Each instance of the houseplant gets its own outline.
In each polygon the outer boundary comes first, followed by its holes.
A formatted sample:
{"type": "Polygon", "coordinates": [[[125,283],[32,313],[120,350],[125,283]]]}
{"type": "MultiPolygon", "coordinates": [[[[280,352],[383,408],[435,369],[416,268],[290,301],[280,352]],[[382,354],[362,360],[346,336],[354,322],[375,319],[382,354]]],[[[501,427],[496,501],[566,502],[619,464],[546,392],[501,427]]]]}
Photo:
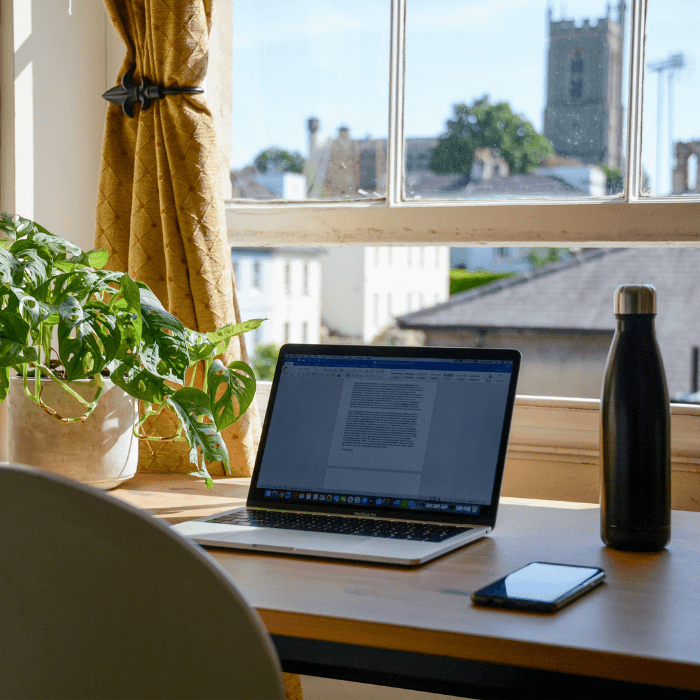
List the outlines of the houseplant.
{"type": "Polygon", "coordinates": [[[220,432],[240,418],[254,398],[256,386],[253,371],[245,362],[233,361],[227,366],[217,357],[226,351],[233,337],[260,326],[261,318],[229,325],[207,334],[188,329],[164,308],[148,286],[122,273],[104,270],[108,255],[105,250],[82,251],[79,247],[27,219],[0,212],[0,231],[8,238],[0,240],[0,403],[7,398],[12,370],[22,378],[25,396],[61,423],[84,423],[97,407],[104,390],[106,376],[128,395],[142,402],[142,414],[132,429],[141,440],[185,440],[189,444],[193,473],[205,478],[207,486],[213,486],[206,462],[221,461],[230,474],[228,453],[220,432]],[[80,415],[73,417],[62,415],[42,399],[42,383],[46,381],[54,382],[84,408],[80,415]],[[165,438],[144,433],[144,421],[164,410],[172,410],[180,424],[176,434],[165,438]],[[95,388],[93,396],[84,397],[70,383],[91,377],[95,388]],[[30,379],[37,376],[42,379],[30,389],[30,379]]]}

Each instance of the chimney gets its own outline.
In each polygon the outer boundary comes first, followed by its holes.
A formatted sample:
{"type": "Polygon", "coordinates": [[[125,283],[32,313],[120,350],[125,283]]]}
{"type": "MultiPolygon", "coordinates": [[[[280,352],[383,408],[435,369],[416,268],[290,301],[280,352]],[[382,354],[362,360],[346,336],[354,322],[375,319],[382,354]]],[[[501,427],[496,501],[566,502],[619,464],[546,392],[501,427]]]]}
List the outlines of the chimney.
{"type": "Polygon", "coordinates": [[[307,125],[309,133],[308,150],[308,154],[310,158],[313,152],[317,147],[318,131],[320,126],[320,122],[318,118],[312,117],[307,120],[307,125]]]}

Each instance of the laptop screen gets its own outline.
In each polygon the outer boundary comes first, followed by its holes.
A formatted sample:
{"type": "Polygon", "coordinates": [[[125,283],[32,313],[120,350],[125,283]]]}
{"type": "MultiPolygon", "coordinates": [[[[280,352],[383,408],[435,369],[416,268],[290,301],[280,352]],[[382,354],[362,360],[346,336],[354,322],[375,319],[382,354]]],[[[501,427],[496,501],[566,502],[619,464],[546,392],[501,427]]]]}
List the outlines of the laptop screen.
{"type": "Polygon", "coordinates": [[[520,357],[516,351],[393,347],[287,345],[281,351],[255,470],[249,505],[351,513],[368,512],[379,515],[476,522],[495,518],[520,357]]]}

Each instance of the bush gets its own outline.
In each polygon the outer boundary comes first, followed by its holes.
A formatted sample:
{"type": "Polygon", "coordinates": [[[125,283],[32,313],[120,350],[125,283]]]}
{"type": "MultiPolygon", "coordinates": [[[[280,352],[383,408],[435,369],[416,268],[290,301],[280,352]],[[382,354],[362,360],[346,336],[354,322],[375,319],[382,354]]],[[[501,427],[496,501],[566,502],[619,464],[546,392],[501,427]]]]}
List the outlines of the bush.
{"type": "Polygon", "coordinates": [[[509,277],[514,273],[490,272],[481,270],[477,271],[472,271],[454,268],[450,270],[450,295],[465,291],[480,286],[490,283],[498,279],[509,277]]]}

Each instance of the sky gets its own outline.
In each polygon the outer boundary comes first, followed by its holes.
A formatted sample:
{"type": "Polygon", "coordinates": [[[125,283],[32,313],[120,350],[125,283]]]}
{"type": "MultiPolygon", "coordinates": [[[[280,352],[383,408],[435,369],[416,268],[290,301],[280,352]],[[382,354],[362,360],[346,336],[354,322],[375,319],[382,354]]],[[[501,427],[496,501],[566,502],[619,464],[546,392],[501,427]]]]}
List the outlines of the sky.
{"type": "MultiPolygon", "coordinates": [[[[354,138],[387,136],[390,0],[238,0],[234,3],[233,56],[234,91],[232,169],[247,166],[262,149],[275,146],[306,155],[308,148],[307,118],[313,116],[321,120],[320,138],[335,136],[340,125],[348,126],[354,138]]],[[[542,132],[545,101],[547,34],[547,8],[551,6],[554,19],[592,20],[606,15],[607,0],[568,0],[562,3],[545,0],[407,0],[405,95],[405,132],[408,137],[441,135],[455,103],[470,102],[488,93],[492,102],[504,101],[542,132]]],[[[700,56],[700,0],[649,0],[646,61],[661,61],[674,53],[683,52],[686,66],[673,76],[673,140],[700,139],[700,76],[697,69],[700,56]]],[[[668,87],[664,81],[660,179],[657,187],[657,73],[648,72],[645,84],[643,164],[655,193],[669,191],[671,152],[668,121],[668,87]]],[[[611,15],[617,18],[617,0],[613,1],[611,15]]],[[[629,18],[632,0],[627,0],[629,18]]]]}

